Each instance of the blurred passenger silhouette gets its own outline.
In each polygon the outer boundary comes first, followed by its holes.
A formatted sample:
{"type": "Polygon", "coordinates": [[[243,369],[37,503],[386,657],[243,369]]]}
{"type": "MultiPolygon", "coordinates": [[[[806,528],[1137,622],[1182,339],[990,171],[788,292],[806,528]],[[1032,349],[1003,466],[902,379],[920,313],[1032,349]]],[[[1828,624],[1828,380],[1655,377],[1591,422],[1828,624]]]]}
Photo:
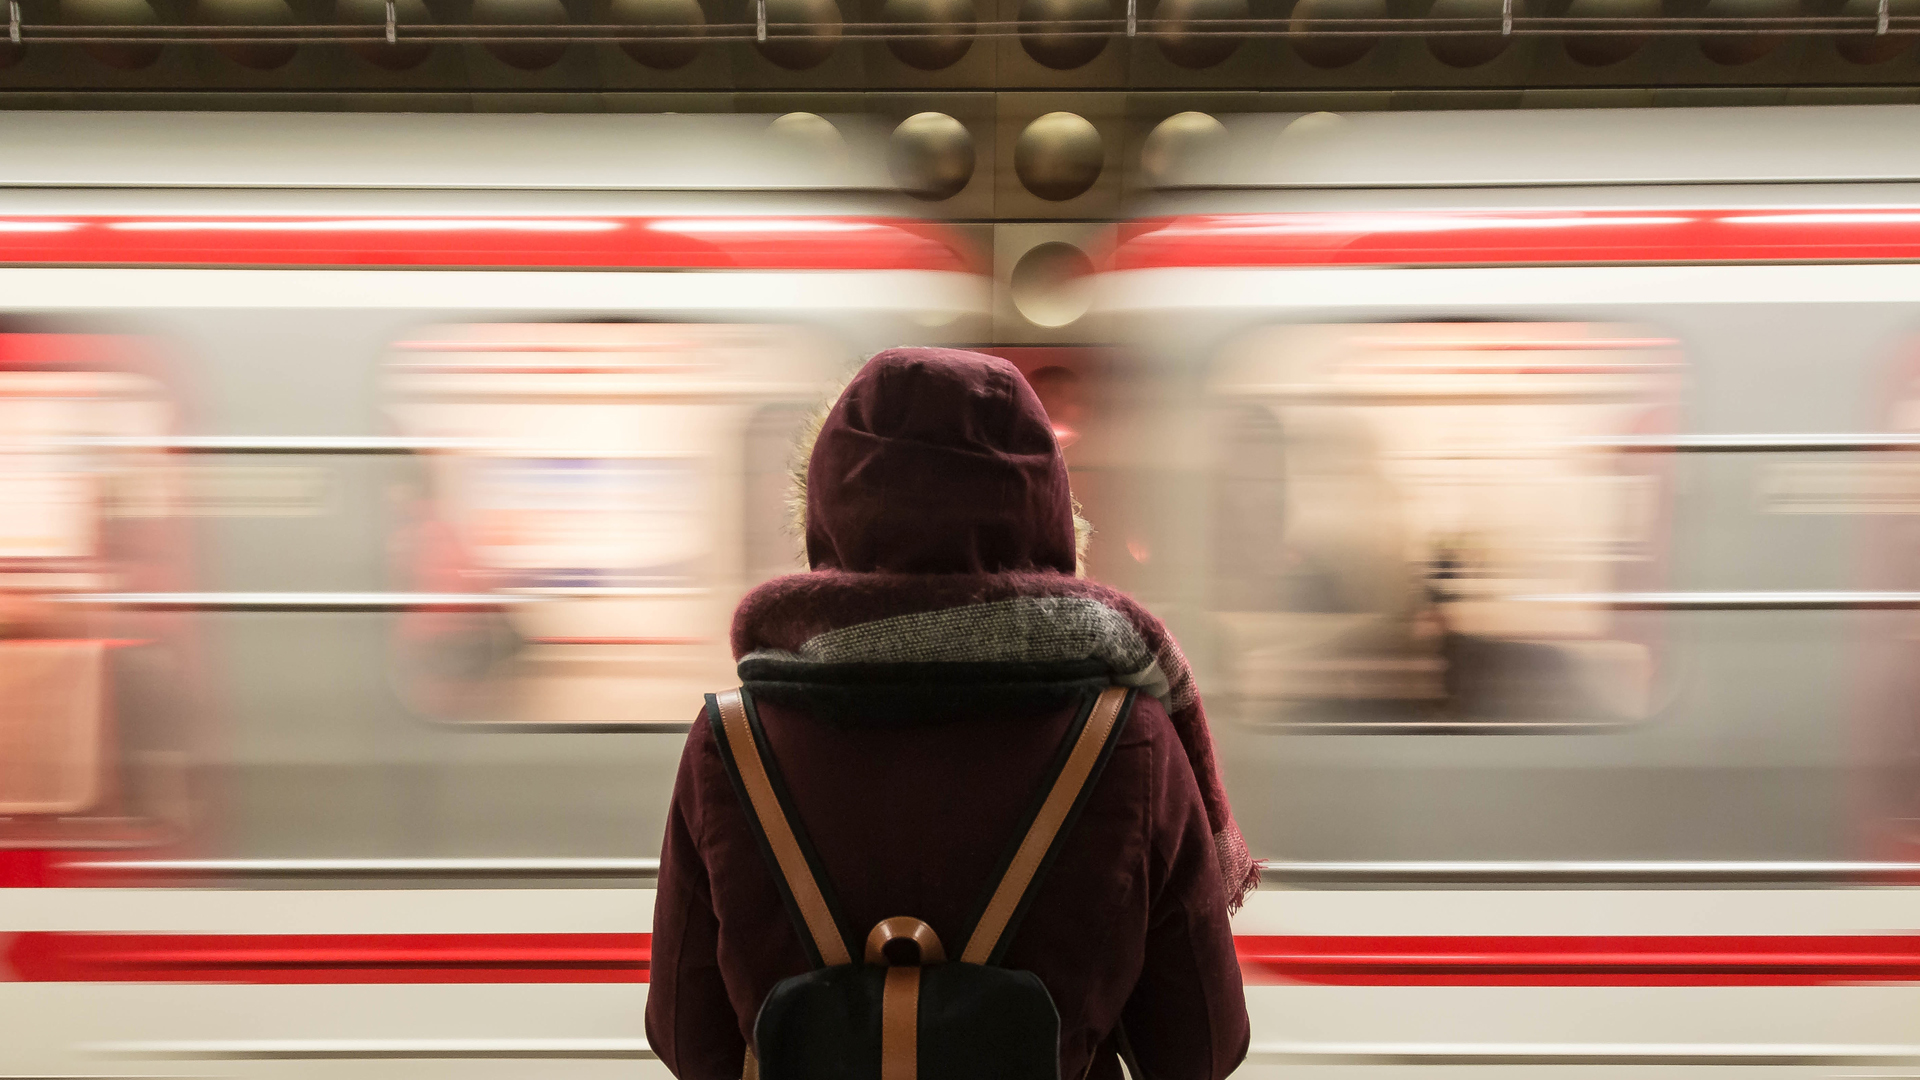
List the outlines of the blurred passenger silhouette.
{"type": "Polygon", "coordinates": [[[1297,409],[1289,419],[1288,514],[1281,537],[1287,550],[1297,558],[1294,610],[1371,615],[1402,622],[1412,615],[1406,512],[1402,493],[1381,470],[1381,449],[1366,422],[1346,409],[1297,409]]]}
{"type": "Polygon", "coordinates": [[[1001,876],[1067,746],[1111,686],[1129,687],[1110,751],[1006,932],[1000,966],[1037,975],[1059,1012],[1058,1075],[1117,1079],[1121,1052],[1134,1055],[1136,1077],[1222,1078],[1243,1060],[1250,1032],[1228,918],[1258,877],[1232,818],[1191,670],[1164,626],[1131,599],[1077,574],[1086,531],[1077,524],[1059,437],[1035,392],[1008,361],[951,349],[894,349],[872,358],[813,429],[795,488],[811,571],[772,579],[744,598],[731,633],[745,694],[740,706],[709,698],[685,746],[662,850],[646,1022],[651,1046],[682,1080],[734,1080],[756,1067],[747,1048],[769,991],[826,956],[819,935],[769,859],[728,770],[738,757],[730,722],[755,726],[831,918],[832,932],[856,959],[869,928],[900,915],[923,921],[955,960],[988,917],[987,889],[1001,876]]]}
{"type": "MultiPolygon", "coordinates": [[[[407,611],[399,621],[397,632],[399,688],[410,706],[425,715],[443,718],[468,718],[499,710],[513,662],[523,653],[525,642],[504,610],[470,610],[455,606],[427,606],[407,611]]],[[[448,498],[434,486],[432,471],[419,470],[415,485],[398,488],[399,512],[408,518],[397,547],[403,558],[402,572],[410,591],[447,595],[485,593],[494,582],[446,514],[448,498]]]]}

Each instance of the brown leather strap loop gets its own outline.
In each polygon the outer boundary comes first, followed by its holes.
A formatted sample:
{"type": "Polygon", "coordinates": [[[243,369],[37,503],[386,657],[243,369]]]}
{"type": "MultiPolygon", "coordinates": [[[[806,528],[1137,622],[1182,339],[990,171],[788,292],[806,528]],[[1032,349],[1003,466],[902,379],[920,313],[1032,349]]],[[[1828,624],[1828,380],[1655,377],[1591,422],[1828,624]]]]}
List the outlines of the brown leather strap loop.
{"type": "Polygon", "coordinates": [[[918,966],[898,966],[887,969],[883,991],[882,1008],[881,1080],[917,1080],[917,1049],[918,1011],[921,971],[918,966]]]}
{"type": "Polygon", "coordinates": [[[946,959],[944,948],[936,932],[924,922],[916,918],[901,916],[885,919],[876,924],[866,940],[864,958],[868,965],[890,966],[894,963],[885,954],[886,945],[898,940],[912,941],[918,948],[917,966],[923,966],[944,963],[946,959]]]}
{"type": "Polygon", "coordinates": [[[728,745],[749,800],[749,810],[758,820],[825,967],[851,964],[852,958],[824,896],[775,793],[747,715],[741,692],[737,689],[716,695],[728,745]]]}
{"type": "Polygon", "coordinates": [[[1078,798],[1117,724],[1129,689],[1116,686],[1105,690],[1096,701],[1069,757],[976,925],[960,956],[962,962],[976,964],[987,963],[1078,798]]]}

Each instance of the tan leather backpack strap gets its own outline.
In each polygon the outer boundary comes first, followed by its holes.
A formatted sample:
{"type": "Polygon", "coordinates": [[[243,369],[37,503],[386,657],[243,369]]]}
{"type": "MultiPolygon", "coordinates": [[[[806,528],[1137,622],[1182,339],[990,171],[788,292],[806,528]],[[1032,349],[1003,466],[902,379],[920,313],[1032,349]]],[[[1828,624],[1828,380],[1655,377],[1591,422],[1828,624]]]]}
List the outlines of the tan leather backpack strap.
{"type": "Polygon", "coordinates": [[[801,922],[804,926],[822,966],[837,966],[852,963],[852,957],[829,903],[774,786],[767,763],[749,715],[741,689],[715,695],[722,745],[749,815],[758,826],[801,922]]]}
{"type": "Polygon", "coordinates": [[[918,966],[894,966],[886,969],[882,1000],[882,1035],[880,1080],[917,1080],[919,1008],[922,969],[918,966]]]}
{"type": "Polygon", "coordinates": [[[759,1070],[757,1057],[752,1046],[749,1044],[746,1049],[743,1063],[742,1080],[759,1080],[759,1070]]]}
{"type": "Polygon", "coordinates": [[[1076,809],[1097,768],[1104,764],[1108,745],[1119,726],[1131,691],[1115,686],[1103,691],[1095,702],[1065,762],[977,921],[959,959],[964,963],[985,964],[995,959],[1007,930],[1060,833],[1076,809]]]}
{"type": "Polygon", "coordinates": [[[883,985],[880,1080],[917,1080],[919,1008],[922,968],[945,963],[944,949],[935,931],[921,920],[910,917],[892,917],[878,922],[867,938],[864,957],[866,964],[887,967],[883,985]],[[888,945],[901,941],[913,942],[915,949],[911,963],[887,954],[888,945]]]}

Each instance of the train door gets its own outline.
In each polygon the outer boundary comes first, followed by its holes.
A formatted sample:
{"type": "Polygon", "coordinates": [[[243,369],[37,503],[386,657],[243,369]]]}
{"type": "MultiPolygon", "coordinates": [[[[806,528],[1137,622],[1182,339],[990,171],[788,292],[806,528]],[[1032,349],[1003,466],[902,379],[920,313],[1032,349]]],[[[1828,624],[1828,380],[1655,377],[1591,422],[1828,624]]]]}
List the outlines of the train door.
{"type": "Polygon", "coordinates": [[[159,845],[177,838],[185,820],[185,740],[194,717],[191,642],[178,620],[161,613],[131,614],[99,605],[102,594],[174,589],[185,572],[185,548],[173,527],[178,494],[166,456],[155,451],[173,421],[168,396],[135,340],[107,335],[0,332],[0,848],[26,853],[159,845]]]}
{"type": "Polygon", "coordinates": [[[402,433],[427,441],[407,550],[414,589],[455,598],[412,614],[401,628],[402,684],[414,709],[446,722],[547,730],[670,730],[685,725],[690,702],[734,681],[727,632],[732,605],[755,580],[795,566],[769,475],[782,476],[790,431],[850,358],[804,328],[781,326],[609,322],[464,324],[428,327],[396,343],[388,369],[393,415],[402,433]]]}

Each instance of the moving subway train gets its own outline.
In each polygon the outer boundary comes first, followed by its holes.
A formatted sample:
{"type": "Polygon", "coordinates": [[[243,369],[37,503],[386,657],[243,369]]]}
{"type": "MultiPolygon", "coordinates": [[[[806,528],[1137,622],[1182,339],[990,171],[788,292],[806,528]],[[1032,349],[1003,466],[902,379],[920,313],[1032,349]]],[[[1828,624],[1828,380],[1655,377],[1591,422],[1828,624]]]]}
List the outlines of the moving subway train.
{"type": "MultiPolygon", "coordinates": [[[[810,408],[866,352],[903,341],[980,342],[989,289],[962,243],[893,209],[859,139],[826,156],[792,149],[754,117],[15,116],[1,117],[0,421],[0,935],[0,1074],[69,1076],[654,1075],[642,1032],[652,864],[679,744],[700,692],[730,686],[725,619],[743,589],[798,565],[782,502],[788,444],[810,408]]],[[[1816,1077],[1920,1073],[1920,533],[1920,158],[1920,110],[1881,108],[1240,117],[1193,151],[1150,216],[1123,227],[1095,301],[1108,348],[1018,354],[1054,419],[1097,534],[1089,568],[1168,617],[1201,672],[1241,825],[1270,871],[1235,923],[1256,1027],[1247,1074],[1505,1066],[1643,1075],[1728,1064],[1816,1077]]]]}

